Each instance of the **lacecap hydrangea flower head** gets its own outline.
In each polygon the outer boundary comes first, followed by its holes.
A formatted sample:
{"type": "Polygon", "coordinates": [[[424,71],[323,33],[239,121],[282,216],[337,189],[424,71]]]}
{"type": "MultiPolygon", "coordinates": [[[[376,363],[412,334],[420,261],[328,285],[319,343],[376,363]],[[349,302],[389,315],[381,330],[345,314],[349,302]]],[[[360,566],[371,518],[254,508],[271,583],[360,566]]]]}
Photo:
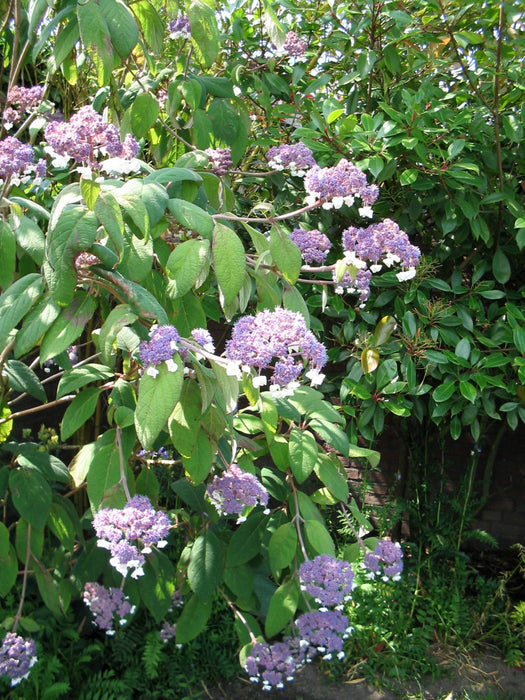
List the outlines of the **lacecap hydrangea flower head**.
{"type": "Polygon", "coordinates": [[[90,609],[93,616],[93,623],[100,629],[104,630],[108,636],[114,635],[116,626],[124,626],[128,621],[128,616],[135,612],[136,607],[130,604],[128,597],[124,595],[123,591],[115,587],[106,588],[96,582],[87,582],[84,587],[83,600],[90,609]]]}
{"type": "Polygon", "coordinates": [[[37,661],[36,650],[36,645],[33,639],[27,639],[12,632],[8,632],[4,638],[0,650],[0,677],[5,675],[11,680],[11,686],[15,686],[23,680],[27,679],[31,669],[37,661]]]}
{"type": "Polygon", "coordinates": [[[331,244],[330,240],[327,236],[316,229],[307,230],[296,228],[291,232],[290,237],[294,244],[300,249],[302,257],[305,263],[310,264],[314,263],[323,264],[331,248],[331,244]]]}
{"type": "Polygon", "coordinates": [[[266,382],[266,377],[260,374],[262,370],[270,370],[270,389],[285,389],[290,392],[299,385],[297,381],[305,367],[305,363],[309,368],[304,375],[310,379],[312,386],[322,383],[324,376],[321,372],[327,360],[327,352],[325,347],[306,326],[305,319],[300,313],[276,307],[274,311],[264,310],[253,316],[245,316],[238,320],[234,326],[231,339],[227,342],[226,353],[232,373],[239,369],[247,371],[254,367],[259,374],[254,380],[254,386],[263,386],[266,382]]]}
{"type": "Polygon", "coordinates": [[[366,577],[370,578],[381,577],[384,582],[389,580],[400,581],[403,569],[403,553],[400,544],[385,540],[380,540],[372,552],[366,554],[362,563],[363,568],[368,572],[366,577]]]}
{"type": "Polygon", "coordinates": [[[300,142],[296,144],[284,144],[272,147],[267,151],[266,156],[269,165],[272,169],[280,171],[289,169],[292,176],[304,177],[309,169],[317,165],[313,157],[313,153],[309,147],[300,142]]]}
{"type": "Polygon", "coordinates": [[[143,566],[145,562],[145,554],[151,553],[153,545],[161,549],[166,546],[170,523],[168,517],[164,512],[155,510],[147,496],[136,495],[121,509],[101,509],[94,515],[93,524],[98,539],[97,546],[107,549],[111,552],[110,564],[125,577],[130,570],[132,579],[144,575],[143,566]]]}
{"type": "Polygon", "coordinates": [[[322,554],[311,560],[307,560],[301,564],[298,574],[301,589],[309,594],[317,604],[326,608],[333,607],[337,610],[343,608],[343,603],[351,599],[351,593],[354,587],[354,573],[350,564],[343,560],[337,560],[326,554],[322,554]]]}
{"type": "Polygon", "coordinates": [[[322,168],[316,165],[309,170],[305,177],[304,183],[307,194],[304,202],[308,205],[321,204],[323,209],[340,208],[344,204],[352,206],[356,198],[360,199],[362,205],[359,211],[361,216],[373,217],[371,206],[375,203],[379,194],[379,188],[375,185],[368,185],[366,175],[350,161],[342,158],[336,166],[322,168]]]}
{"type": "Polygon", "coordinates": [[[271,644],[264,642],[258,642],[254,644],[245,663],[245,669],[249,675],[251,681],[255,683],[261,682],[263,691],[270,691],[274,688],[279,689],[284,688],[284,683],[293,681],[297,671],[312,660],[315,652],[309,643],[296,637],[287,636],[282,641],[271,644]]]}
{"type": "Polygon", "coordinates": [[[170,325],[164,325],[162,326],[152,326],[150,330],[150,340],[142,342],[139,347],[139,357],[145,368],[145,373],[154,378],[159,374],[158,366],[165,364],[169,372],[176,372],[178,368],[174,358],[178,355],[180,348],[179,342],[181,338],[176,328],[170,325]]]}
{"type": "Polygon", "coordinates": [[[250,509],[258,505],[267,506],[269,497],[268,491],[259,481],[256,476],[243,470],[237,464],[232,464],[219,476],[214,477],[212,483],[208,485],[206,492],[208,498],[217,511],[219,515],[238,515],[237,524],[246,520],[245,513],[250,509]]]}

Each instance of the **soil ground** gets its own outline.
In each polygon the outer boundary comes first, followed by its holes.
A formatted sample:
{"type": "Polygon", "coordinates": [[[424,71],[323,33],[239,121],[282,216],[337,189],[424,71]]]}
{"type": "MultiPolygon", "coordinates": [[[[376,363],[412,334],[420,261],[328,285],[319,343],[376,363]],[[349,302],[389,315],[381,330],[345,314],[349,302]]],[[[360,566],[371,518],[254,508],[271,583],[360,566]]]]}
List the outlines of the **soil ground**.
{"type": "Polygon", "coordinates": [[[460,700],[463,696],[463,691],[475,692],[477,696],[487,693],[491,700],[498,698],[505,700],[525,700],[525,668],[512,668],[506,665],[500,657],[491,653],[479,653],[466,656],[451,655],[437,649],[434,653],[437,662],[443,669],[442,677],[436,680],[425,678],[391,690],[380,690],[366,683],[364,679],[343,680],[337,683],[328,683],[320,670],[316,665],[305,667],[285,689],[272,691],[272,693],[264,692],[245,678],[239,678],[234,681],[212,689],[204,688],[203,697],[212,700],[266,700],[270,697],[280,700],[397,700],[414,698],[428,700],[460,700]]]}

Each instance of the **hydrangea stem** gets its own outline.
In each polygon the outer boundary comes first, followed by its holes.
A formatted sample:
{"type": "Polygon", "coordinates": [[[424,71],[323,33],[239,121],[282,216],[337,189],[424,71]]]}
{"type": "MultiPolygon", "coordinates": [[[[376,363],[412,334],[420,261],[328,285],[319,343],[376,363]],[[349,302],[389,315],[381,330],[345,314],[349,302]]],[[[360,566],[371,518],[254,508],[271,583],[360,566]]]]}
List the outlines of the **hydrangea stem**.
{"type": "Polygon", "coordinates": [[[119,452],[120,474],[120,483],[123,487],[126,498],[128,502],[131,501],[131,496],[127,482],[125,474],[124,458],[123,453],[121,437],[121,431],[120,426],[116,426],[116,440],[118,447],[119,452]]]}

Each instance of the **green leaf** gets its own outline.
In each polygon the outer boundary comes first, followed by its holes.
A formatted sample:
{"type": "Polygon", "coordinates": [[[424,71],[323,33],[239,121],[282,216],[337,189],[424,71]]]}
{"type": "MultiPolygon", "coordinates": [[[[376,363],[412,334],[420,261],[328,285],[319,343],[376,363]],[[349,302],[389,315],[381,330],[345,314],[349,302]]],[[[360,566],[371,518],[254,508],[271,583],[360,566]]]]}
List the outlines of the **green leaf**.
{"type": "Polygon", "coordinates": [[[77,281],[77,275],[74,263],[79,253],[89,248],[96,240],[98,221],[94,213],[82,207],[68,204],[62,207],[54,207],[51,217],[46,243],[46,256],[53,273],[48,280],[55,301],[62,306],[70,304],[73,298],[77,281]]]}
{"type": "Polygon", "coordinates": [[[80,190],[84,201],[89,210],[93,211],[96,202],[101,188],[100,183],[95,180],[83,177],[82,177],[80,181],[80,190]]]}
{"type": "Polygon", "coordinates": [[[8,343],[8,337],[13,328],[18,324],[30,309],[34,306],[43,290],[43,280],[40,274],[32,273],[22,277],[11,285],[0,297],[0,348],[5,348],[8,343]]]}
{"type": "Polygon", "coordinates": [[[198,596],[201,601],[206,602],[211,598],[218,584],[221,580],[224,567],[224,553],[223,546],[214,533],[208,529],[196,539],[191,549],[190,562],[188,568],[188,580],[192,589],[198,596]]]}
{"type": "MultiPolygon", "coordinates": [[[[211,239],[212,234],[214,227],[214,222],[210,214],[200,207],[190,202],[180,199],[170,199],[167,206],[175,218],[181,225],[190,230],[194,230],[202,236],[211,239]]],[[[199,242],[194,240],[189,242],[199,242]]]]}
{"type": "Polygon", "coordinates": [[[154,55],[160,54],[163,46],[165,28],[165,24],[161,19],[157,11],[151,3],[147,0],[141,0],[133,3],[133,12],[139,23],[146,43],[154,55]]]}
{"type": "Polygon", "coordinates": [[[9,555],[10,547],[9,531],[4,523],[0,522],[0,560],[6,559],[9,555]]]}
{"type": "Polygon", "coordinates": [[[268,613],[265,622],[265,633],[267,637],[271,637],[283,630],[288,623],[294,616],[298,606],[299,600],[299,589],[296,581],[292,579],[277,588],[271,598],[268,613]]]}
{"type": "Polygon", "coordinates": [[[135,443],[134,430],[124,429],[121,434],[123,466],[121,463],[121,454],[116,438],[116,430],[110,430],[103,434],[82,456],[82,460],[77,462],[74,471],[77,481],[86,473],[87,491],[92,511],[96,512],[100,507],[114,507],[122,508],[125,504],[127,499],[121,481],[121,469],[122,465],[130,490],[133,484],[133,475],[128,465],[128,460],[135,443]]]}
{"type": "Polygon", "coordinates": [[[44,538],[44,532],[33,527],[30,529],[30,525],[24,518],[20,518],[16,526],[15,548],[19,559],[24,564],[27,558],[27,551],[28,545],[33,556],[40,558],[43,552],[44,538]],[[30,530],[30,537],[28,543],[28,532],[30,530]]]}
{"type": "Polygon", "coordinates": [[[333,557],[335,557],[335,547],[329,532],[323,524],[317,520],[305,520],[304,525],[308,542],[316,554],[328,554],[333,557]]]}
{"type": "Polygon", "coordinates": [[[41,364],[50,359],[56,357],[68,348],[83,332],[88,322],[91,318],[96,308],[96,303],[91,295],[79,291],[68,307],[61,310],[60,314],[47,331],[42,340],[40,348],[40,360],[41,364]]]}
{"type": "Polygon", "coordinates": [[[215,3],[210,0],[191,0],[187,12],[191,27],[191,32],[192,44],[197,57],[204,67],[210,67],[213,63],[218,55],[220,46],[219,41],[219,35],[215,13],[215,3]]]}
{"type": "Polygon", "coordinates": [[[88,364],[66,371],[60,380],[57,389],[57,399],[65,395],[73,392],[92,382],[103,381],[114,377],[114,372],[106,366],[98,364],[88,364]]]}
{"type": "Polygon", "coordinates": [[[365,448],[352,444],[349,448],[348,456],[351,458],[366,458],[370,464],[373,468],[377,467],[380,461],[380,453],[374,450],[368,449],[370,448],[365,448]]]}
{"type": "Polygon", "coordinates": [[[50,512],[47,525],[57,538],[69,552],[72,552],[75,540],[75,527],[66,508],[61,503],[53,502],[51,506],[50,512]]]}
{"type": "Polygon", "coordinates": [[[114,352],[114,346],[119,332],[125,327],[133,324],[138,318],[131,308],[129,304],[120,304],[113,308],[102,326],[99,337],[99,347],[103,361],[108,365],[113,365],[115,361],[114,352]]]}
{"type": "Polygon", "coordinates": [[[288,234],[283,231],[277,226],[272,226],[270,233],[270,249],[273,261],[286,280],[293,285],[296,283],[299,276],[302,263],[302,258],[300,250],[293,242],[288,234]]]}
{"type": "Polygon", "coordinates": [[[466,338],[462,338],[456,346],[454,351],[457,356],[463,359],[468,360],[470,356],[471,349],[469,340],[466,338]]]}
{"type": "Polygon", "coordinates": [[[180,617],[177,622],[176,635],[176,642],[179,644],[184,644],[192,640],[200,634],[205,628],[212,611],[212,599],[202,602],[196,593],[186,602],[183,609],[180,617]]]}
{"type": "Polygon", "coordinates": [[[12,470],[9,477],[9,486],[14,507],[22,517],[38,530],[43,530],[49,515],[52,499],[52,494],[50,486],[44,478],[39,472],[32,469],[20,469],[12,470]]]}
{"type": "Polygon", "coordinates": [[[262,537],[266,531],[268,517],[262,513],[258,512],[252,512],[244,523],[240,524],[234,532],[231,538],[227,551],[226,566],[231,568],[239,566],[249,561],[260,553],[262,537]]]}
{"type": "Polygon", "coordinates": [[[186,478],[182,478],[170,484],[173,491],[188,505],[199,514],[204,514],[206,507],[204,498],[205,494],[205,487],[202,483],[196,486],[191,485],[186,478]]]}
{"type": "Polygon", "coordinates": [[[318,455],[318,447],[315,438],[309,431],[296,428],[292,428],[289,436],[288,451],[289,449],[290,464],[293,474],[298,483],[301,484],[305,481],[314,469],[318,455]]]}
{"type": "Polygon", "coordinates": [[[172,605],[172,598],[175,587],[176,572],[172,563],[166,555],[159,551],[155,551],[152,556],[148,556],[144,569],[144,575],[138,578],[139,589],[143,602],[153,616],[158,625],[160,624],[172,605]]]}
{"type": "Polygon", "coordinates": [[[77,15],[81,38],[87,53],[95,65],[97,76],[97,82],[99,86],[109,85],[114,64],[112,44],[108,25],[97,0],[85,0],[77,5],[77,15]]]}
{"type": "Polygon", "coordinates": [[[58,617],[63,617],[70,603],[71,593],[68,580],[63,579],[59,584],[39,560],[33,560],[34,575],[36,579],[40,595],[46,607],[58,617]]]}
{"type": "Polygon", "coordinates": [[[116,52],[121,59],[126,59],[138,42],[139,38],[139,34],[136,21],[132,13],[125,3],[121,0],[98,0],[100,9],[108,27],[111,39],[111,43],[116,52]]]}
{"type": "Polygon", "coordinates": [[[232,413],[237,407],[237,401],[239,394],[239,382],[236,377],[228,375],[225,368],[216,362],[210,362],[222,395],[225,413],[232,413]]]}
{"type": "Polygon", "coordinates": [[[183,457],[182,461],[187,476],[193,484],[197,484],[203,481],[208,475],[213,463],[214,453],[209,435],[202,429],[197,433],[197,438],[192,451],[188,457],[183,457]]]}
{"type": "Polygon", "coordinates": [[[72,435],[92,416],[96,408],[98,402],[98,398],[102,390],[97,387],[89,387],[75,397],[75,398],[65,411],[61,424],[61,437],[62,441],[66,441],[72,435]]]}
{"type": "Polygon", "coordinates": [[[9,592],[16,582],[18,574],[18,562],[14,546],[11,544],[9,547],[8,553],[6,557],[0,559],[0,597],[5,597],[9,592]]]}
{"type": "Polygon", "coordinates": [[[503,251],[498,247],[492,259],[492,268],[495,279],[501,284],[506,284],[509,280],[511,276],[511,268],[509,260],[503,251]]]}
{"type": "Polygon", "coordinates": [[[48,293],[39,300],[33,307],[29,313],[25,316],[21,330],[18,331],[15,340],[15,344],[14,353],[17,358],[24,355],[36,346],[41,340],[45,332],[55,320],[60,313],[60,307],[51,299],[51,295],[48,293]]]}
{"type": "Polygon", "coordinates": [[[471,382],[465,381],[460,380],[459,385],[460,392],[465,399],[472,403],[475,403],[478,393],[476,388],[471,382]]]}
{"type": "Polygon", "coordinates": [[[33,370],[20,361],[14,360],[8,360],[4,366],[4,371],[10,387],[16,391],[21,392],[25,392],[43,402],[47,402],[47,397],[44,389],[38,377],[33,370]]]}
{"type": "Polygon", "coordinates": [[[120,207],[116,199],[112,193],[102,190],[99,194],[94,205],[94,213],[100,223],[103,226],[120,258],[124,249],[124,223],[120,207]]]}
{"type": "Polygon", "coordinates": [[[365,348],[361,355],[361,365],[365,374],[368,374],[376,370],[379,364],[380,357],[378,351],[374,348],[365,348]]]}
{"type": "Polygon", "coordinates": [[[273,532],[268,545],[268,553],[271,570],[276,578],[281,570],[287,567],[292,561],[296,553],[298,540],[297,533],[294,523],[289,522],[280,526],[273,532]]]}
{"type": "Polygon", "coordinates": [[[241,240],[233,230],[222,224],[216,223],[214,227],[212,249],[213,262],[216,276],[224,301],[225,306],[231,304],[244,284],[246,264],[244,247],[241,240]]]}
{"type": "Polygon", "coordinates": [[[320,435],[322,439],[342,454],[346,456],[349,450],[349,442],[346,433],[336,425],[317,419],[312,419],[310,422],[309,427],[320,435]]]}
{"type": "Polygon", "coordinates": [[[150,93],[143,93],[137,96],[130,109],[130,118],[132,133],[138,139],[145,137],[148,132],[154,125],[157,119],[159,112],[159,107],[157,99],[150,93]]]}
{"type": "Polygon", "coordinates": [[[2,260],[2,264],[0,267],[0,287],[6,289],[14,278],[16,259],[16,240],[15,235],[11,227],[5,221],[0,221],[0,260],[2,260]]]}
{"type": "Polygon", "coordinates": [[[433,391],[432,395],[436,403],[444,402],[448,400],[452,397],[456,390],[456,381],[447,381],[439,386],[433,391]]]}
{"type": "Polygon", "coordinates": [[[338,500],[346,503],[348,496],[348,485],[346,475],[342,466],[337,457],[332,458],[326,455],[320,455],[319,460],[316,465],[315,472],[319,479],[338,500]]]}
{"type": "Polygon", "coordinates": [[[396,327],[396,321],[394,317],[390,316],[384,316],[378,323],[374,331],[372,343],[373,347],[378,347],[384,344],[388,339],[396,327]]]}
{"type": "Polygon", "coordinates": [[[177,371],[171,373],[164,362],[159,367],[159,374],[154,378],[146,373],[140,378],[137,407],[135,413],[135,425],[138,438],[143,448],[147,450],[152,448],[153,444],[165,425],[180,396],[183,382],[183,364],[179,356],[175,356],[174,361],[177,366],[177,371]]]}
{"type": "Polygon", "coordinates": [[[210,244],[208,240],[191,239],[177,245],[170,255],[166,265],[166,271],[169,279],[166,292],[167,296],[173,299],[186,295],[195,284],[202,274],[204,269],[209,266],[209,256],[210,244]]]}
{"type": "Polygon", "coordinates": [[[179,454],[183,457],[190,457],[194,448],[200,428],[200,423],[202,412],[202,408],[201,397],[199,387],[195,381],[187,380],[183,386],[179,402],[175,406],[170,416],[168,426],[172,442],[179,454]]]}

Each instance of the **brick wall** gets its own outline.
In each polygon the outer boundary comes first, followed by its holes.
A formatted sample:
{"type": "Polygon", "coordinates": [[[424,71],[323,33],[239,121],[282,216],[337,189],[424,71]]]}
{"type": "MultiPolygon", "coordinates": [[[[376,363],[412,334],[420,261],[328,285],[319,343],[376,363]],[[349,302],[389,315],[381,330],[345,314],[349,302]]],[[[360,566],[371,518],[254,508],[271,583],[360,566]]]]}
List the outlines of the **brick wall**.
{"type": "MultiPolygon", "coordinates": [[[[478,514],[474,527],[485,530],[496,539],[502,548],[518,542],[525,544],[525,431],[521,425],[516,431],[507,430],[500,441],[493,467],[489,498],[478,514]]],[[[385,430],[375,448],[382,454],[378,470],[367,469],[357,461],[350,461],[347,471],[351,490],[360,499],[363,494],[364,480],[367,485],[365,503],[372,506],[381,506],[391,501],[394,496],[409,496],[409,485],[417,477],[414,468],[407,468],[407,445],[399,422],[392,422],[385,430]]],[[[446,440],[443,463],[444,489],[448,497],[459,494],[459,485],[471,459],[472,443],[463,437],[459,441],[446,440]]],[[[476,467],[474,482],[474,494],[481,495],[482,479],[493,442],[494,436],[488,435],[476,467]]],[[[402,535],[410,537],[410,522],[405,518],[402,528],[402,535]]],[[[441,464],[441,449],[434,444],[432,457],[441,464]]],[[[434,487],[438,488],[438,476],[434,487]]]]}

